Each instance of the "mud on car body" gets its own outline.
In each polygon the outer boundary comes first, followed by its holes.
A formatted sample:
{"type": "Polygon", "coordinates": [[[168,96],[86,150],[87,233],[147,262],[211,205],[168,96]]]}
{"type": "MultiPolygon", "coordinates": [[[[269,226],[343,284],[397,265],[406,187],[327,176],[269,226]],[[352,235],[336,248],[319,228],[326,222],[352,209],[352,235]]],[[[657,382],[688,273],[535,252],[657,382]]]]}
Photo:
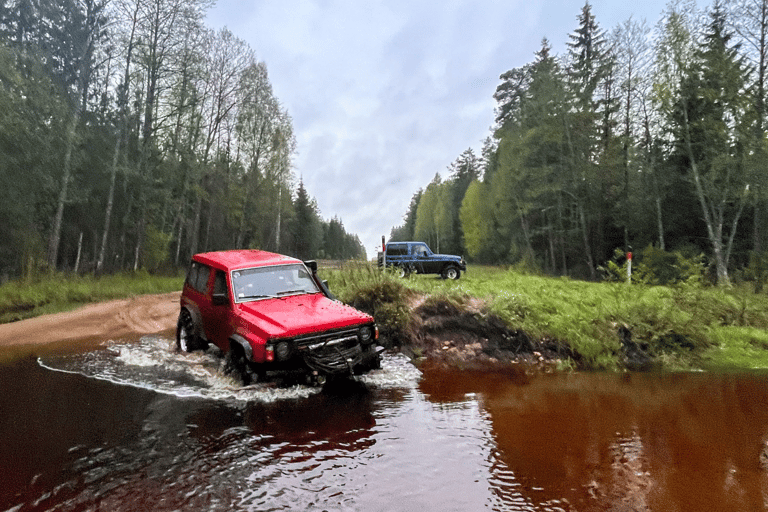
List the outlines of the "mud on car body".
{"type": "Polygon", "coordinates": [[[377,345],[378,330],[371,316],[335,300],[325,284],[317,275],[317,264],[313,261],[306,262],[286,256],[258,250],[240,250],[203,253],[192,256],[181,297],[176,339],[178,349],[189,352],[214,344],[227,355],[229,365],[242,376],[244,383],[266,378],[267,372],[292,372],[305,375],[309,382],[320,383],[330,376],[361,374],[380,366],[380,354],[383,348],[377,345]]]}

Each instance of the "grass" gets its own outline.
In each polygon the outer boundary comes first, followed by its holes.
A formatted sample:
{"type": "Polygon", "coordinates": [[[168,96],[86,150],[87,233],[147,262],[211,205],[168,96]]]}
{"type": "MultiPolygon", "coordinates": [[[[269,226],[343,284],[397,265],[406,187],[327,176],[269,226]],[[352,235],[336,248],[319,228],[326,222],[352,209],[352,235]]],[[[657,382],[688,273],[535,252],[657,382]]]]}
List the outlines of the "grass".
{"type": "MultiPolygon", "coordinates": [[[[688,285],[658,286],[606,282],[596,283],[541,276],[505,268],[473,266],[457,281],[447,281],[431,275],[415,275],[403,280],[368,263],[348,263],[337,269],[320,269],[321,277],[328,280],[331,291],[341,300],[373,314],[384,334],[396,338],[401,335],[409,319],[408,299],[417,294],[462,305],[471,296],[487,304],[487,314],[497,315],[512,329],[523,330],[534,339],[555,341],[568,346],[580,358],[578,367],[594,369],[622,369],[622,344],[618,333],[623,327],[658,365],[667,369],[768,369],[768,296],[753,293],[751,287],[737,286],[728,289],[688,285]]],[[[161,277],[139,272],[100,277],[57,275],[29,283],[13,282],[0,286],[0,323],[71,309],[82,304],[153,293],[162,293],[181,290],[183,276],[161,277]]]]}
{"type": "Polygon", "coordinates": [[[490,312],[500,317],[513,329],[522,329],[533,338],[554,340],[567,345],[580,357],[579,367],[594,369],[618,369],[622,367],[622,345],[618,330],[624,328],[630,332],[633,341],[641,346],[657,365],[667,369],[745,369],[768,368],[768,298],[746,286],[726,289],[691,285],[655,286],[609,282],[593,283],[562,278],[545,277],[503,268],[473,266],[457,281],[446,281],[430,275],[416,275],[402,280],[368,265],[351,265],[339,270],[324,271],[332,290],[344,301],[353,303],[360,294],[366,294],[370,304],[381,291],[389,290],[380,301],[401,300],[411,292],[446,298],[476,297],[485,301],[490,312]],[[402,291],[392,293],[398,286],[402,291]]]}
{"type": "Polygon", "coordinates": [[[145,272],[135,272],[99,277],[58,274],[30,282],[14,281],[0,286],[0,324],[46,314],[70,310],[86,303],[97,302],[140,295],[170,292],[180,290],[183,283],[183,276],[166,277],[151,275],[145,272]]]}

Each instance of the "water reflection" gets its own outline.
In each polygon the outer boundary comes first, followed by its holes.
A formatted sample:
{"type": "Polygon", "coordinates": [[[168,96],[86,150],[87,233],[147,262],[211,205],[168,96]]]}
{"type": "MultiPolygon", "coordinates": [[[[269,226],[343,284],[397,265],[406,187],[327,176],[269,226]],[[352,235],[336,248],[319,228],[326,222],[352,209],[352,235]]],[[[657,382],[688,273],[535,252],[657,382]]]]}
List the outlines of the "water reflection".
{"type": "Polygon", "coordinates": [[[420,387],[430,398],[441,402],[477,399],[490,418],[492,436],[496,444],[489,482],[503,503],[524,501],[538,509],[593,510],[766,510],[768,452],[765,445],[768,438],[768,381],[764,376],[691,374],[660,375],[644,374],[586,374],[528,377],[504,375],[459,375],[434,371],[427,373],[420,387]]]}
{"type": "Polygon", "coordinates": [[[190,358],[169,352],[150,357],[170,340],[146,339],[133,345],[111,345],[96,352],[38,361],[30,357],[0,367],[0,511],[61,510],[159,511],[170,510],[450,510],[655,511],[766,510],[768,458],[768,378],[759,375],[661,374],[587,374],[528,376],[522,373],[482,374],[428,370],[417,380],[410,365],[397,358],[385,359],[385,369],[350,385],[321,392],[301,388],[277,391],[259,387],[232,388],[217,370],[219,361],[204,354],[190,358]]]}

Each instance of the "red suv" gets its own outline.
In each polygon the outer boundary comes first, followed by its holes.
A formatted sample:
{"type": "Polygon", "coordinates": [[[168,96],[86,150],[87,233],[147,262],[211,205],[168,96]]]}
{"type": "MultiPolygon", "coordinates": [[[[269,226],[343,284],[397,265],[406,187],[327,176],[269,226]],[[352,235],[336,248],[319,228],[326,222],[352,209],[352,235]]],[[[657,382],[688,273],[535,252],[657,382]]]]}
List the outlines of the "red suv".
{"type": "Polygon", "coordinates": [[[378,330],[372,317],[334,299],[324,282],[317,277],[317,262],[300,260],[286,256],[257,250],[236,250],[196,254],[192,259],[181,297],[176,339],[178,349],[189,352],[198,349],[206,349],[211,342],[227,354],[230,366],[240,374],[245,384],[265,378],[267,371],[287,371],[303,373],[311,383],[320,384],[329,376],[360,374],[379,367],[382,347],[376,345],[378,330]]]}

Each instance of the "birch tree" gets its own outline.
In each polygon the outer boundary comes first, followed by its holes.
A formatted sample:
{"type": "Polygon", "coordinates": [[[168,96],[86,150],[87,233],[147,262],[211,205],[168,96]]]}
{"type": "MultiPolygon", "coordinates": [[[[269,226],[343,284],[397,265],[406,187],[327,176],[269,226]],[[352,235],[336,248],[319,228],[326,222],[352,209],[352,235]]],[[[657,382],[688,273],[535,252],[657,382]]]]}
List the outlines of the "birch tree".
{"type": "Polygon", "coordinates": [[[704,38],[681,84],[674,115],[679,143],[688,159],[692,180],[715,260],[718,284],[730,285],[728,266],[739,220],[745,205],[750,185],[745,168],[745,152],[750,146],[749,139],[748,96],[745,92],[748,72],[743,59],[732,44],[732,35],[726,26],[726,15],[721,5],[716,3],[712,11],[704,38]]]}

